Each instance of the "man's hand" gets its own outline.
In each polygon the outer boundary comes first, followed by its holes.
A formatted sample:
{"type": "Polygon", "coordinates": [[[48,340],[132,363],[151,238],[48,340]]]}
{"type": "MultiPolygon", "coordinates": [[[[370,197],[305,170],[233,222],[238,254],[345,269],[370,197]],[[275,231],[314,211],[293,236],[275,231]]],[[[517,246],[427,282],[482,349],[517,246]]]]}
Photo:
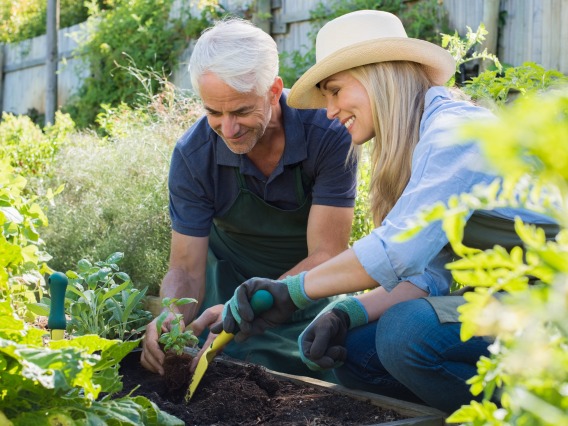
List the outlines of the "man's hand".
{"type": "MultiPolygon", "coordinates": [[[[218,304],[207,309],[189,325],[196,336],[200,336],[206,329],[210,329],[213,324],[221,324],[222,318],[223,304],[218,304]]],[[[202,347],[192,361],[190,366],[190,370],[193,374],[196,368],[200,358],[208,347],[210,346],[217,334],[211,331],[208,336],[202,347]]]]}
{"type": "Polygon", "coordinates": [[[246,281],[237,288],[234,295],[226,304],[223,311],[223,323],[212,328],[212,332],[219,333],[223,328],[226,332],[235,334],[235,342],[241,342],[253,335],[262,334],[266,329],[280,325],[290,319],[296,310],[303,308],[314,302],[303,293],[303,279],[304,273],[287,277],[283,280],[274,280],[263,278],[252,278],[246,281]],[[273,303],[271,308],[255,316],[250,301],[253,295],[260,290],[267,290],[273,297],[273,303]]]}
{"type": "MultiPolygon", "coordinates": [[[[165,355],[158,342],[161,333],[169,331],[171,322],[175,317],[171,312],[166,318],[162,324],[162,328],[158,334],[157,325],[158,318],[156,318],[146,326],[146,329],[143,340],[143,350],[141,356],[141,362],[142,366],[151,371],[162,375],[164,374],[163,365],[165,355]]],[[[183,320],[180,325],[184,327],[183,320]]]]}

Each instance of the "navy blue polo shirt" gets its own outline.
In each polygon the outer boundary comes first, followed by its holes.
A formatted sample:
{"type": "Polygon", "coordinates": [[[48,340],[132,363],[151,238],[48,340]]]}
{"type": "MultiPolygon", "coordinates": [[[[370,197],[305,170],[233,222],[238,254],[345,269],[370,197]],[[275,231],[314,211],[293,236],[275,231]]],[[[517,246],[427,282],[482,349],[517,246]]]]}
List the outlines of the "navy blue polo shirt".
{"type": "Polygon", "coordinates": [[[238,168],[244,177],[247,188],[269,204],[284,210],[299,208],[294,169],[297,164],[301,166],[305,194],[312,195],[312,204],[342,207],[353,207],[356,194],[356,166],[346,160],[352,139],[346,129],[337,120],[329,121],[324,110],[297,110],[286,105],[286,90],[280,100],[285,133],[285,146],[282,158],[273,173],[267,179],[244,154],[234,154],[227,147],[224,142],[209,126],[206,117],[202,117],[180,138],[173,151],[169,174],[170,214],[173,229],[180,234],[198,237],[208,236],[214,217],[222,217],[229,209],[239,194],[239,187],[234,168],[238,168]]]}

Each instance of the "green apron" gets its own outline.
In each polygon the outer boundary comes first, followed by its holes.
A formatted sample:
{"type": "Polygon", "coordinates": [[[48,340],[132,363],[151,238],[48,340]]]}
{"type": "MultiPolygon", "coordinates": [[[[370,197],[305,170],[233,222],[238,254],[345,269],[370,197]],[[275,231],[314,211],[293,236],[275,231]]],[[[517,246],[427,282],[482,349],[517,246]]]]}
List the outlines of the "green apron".
{"type": "MultiPolygon", "coordinates": [[[[513,220],[491,216],[486,213],[477,210],[469,219],[464,230],[464,234],[463,241],[464,245],[485,250],[492,248],[496,245],[499,245],[510,251],[514,246],[522,246],[522,242],[515,230],[513,220]]],[[[425,298],[432,306],[437,315],[440,322],[445,323],[459,322],[459,315],[457,308],[465,303],[462,289],[448,296],[438,297],[429,297],[425,298]]],[[[555,224],[538,224],[540,228],[544,229],[547,239],[551,240],[554,239],[560,230],[559,226],[555,224]]]]}
{"type": "MultiPolygon", "coordinates": [[[[311,203],[311,196],[306,196],[303,189],[301,168],[298,164],[295,169],[296,192],[299,208],[292,210],[284,210],[270,205],[247,189],[244,178],[236,167],[235,170],[240,189],[239,194],[225,216],[214,219],[209,239],[209,249],[206,270],[206,290],[201,312],[209,307],[219,304],[223,304],[233,296],[235,288],[243,282],[252,277],[262,277],[275,279],[307,257],[307,224],[311,203]]],[[[270,369],[296,375],[305,375],[329,380],[331,375],[310,371],[299,357],[297,337],[329,302],[329,299],[323,299],[304,311],[298,311],[288,324],[268,330],[261,335],[252,337],[240,344],[231,341],[222,352],[229,356],[249,362],[262,365],[270,369]]],[[[199,343],[203,344],[205,335],[199,343]]]]}

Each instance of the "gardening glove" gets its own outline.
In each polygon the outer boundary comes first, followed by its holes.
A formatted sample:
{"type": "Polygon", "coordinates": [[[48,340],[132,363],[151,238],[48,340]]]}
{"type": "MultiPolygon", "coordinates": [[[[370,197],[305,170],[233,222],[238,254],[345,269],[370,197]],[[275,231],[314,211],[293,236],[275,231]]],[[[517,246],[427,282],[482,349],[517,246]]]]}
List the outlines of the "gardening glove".
{"type": "Polygon", "coordinates": [[[310,369],[315,371],[340,367],[347,357],[347,351],[345,347],[345,341],[348,330],[368,323],[368,315],[360,301],[354,297],[347,298],[332,302],[325,308],[318,315],[299,336],[298,340],[300,356],[302,360],[310,369]]]}
{"type": "Polygon", "coordinates": [[[304,292],[304,281],[305,271],[295,276],[288,276],[282,280],[274,280],[263,278],[251,278],[236,288],[234,295],[224,306],[222,323],[211,328],[212,332],[217,333],[222,329],[229,333],[235,334],[235,342],[241,342],[253,335],[262,334],[266,329],[280,325],[290,319],[296,310],[306,308],[315,301],[309,298],[304,292]],[[262,289],[266,290],[272,294],[274,300],[271,308],[256,317],[250,304],[250,299],[255,292],[262,289]]]}

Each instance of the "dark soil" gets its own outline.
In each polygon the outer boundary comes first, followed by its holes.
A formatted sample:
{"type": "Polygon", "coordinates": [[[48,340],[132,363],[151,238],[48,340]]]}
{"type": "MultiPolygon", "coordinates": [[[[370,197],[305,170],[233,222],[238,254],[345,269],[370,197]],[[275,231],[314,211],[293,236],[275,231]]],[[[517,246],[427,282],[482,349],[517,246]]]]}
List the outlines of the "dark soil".
{"type": "Polygon", "coordinates": [[[179,418],[187,425],[241,426],[252,425],[277,425],[281,426],[302,425],[368,425],[404,419],[398,412],[381,408],[368,401],[364,401],[314,386],[294,382],[277,376],[260,366],[238,362],[216,361],[212,362],[190,402],[186,404],[183,400],[189,384],[189,378],[179,371],[177,378],[184,378],[178,383],[166,382],[166,378],[143,369],[139,362],[139,352],[131,357],[124,359],[121,365],[124,388],[119,396],[127,395],[134,387],[139,386],[132,395],[143,395],[155,403],[164,411],[179,418]]]}

